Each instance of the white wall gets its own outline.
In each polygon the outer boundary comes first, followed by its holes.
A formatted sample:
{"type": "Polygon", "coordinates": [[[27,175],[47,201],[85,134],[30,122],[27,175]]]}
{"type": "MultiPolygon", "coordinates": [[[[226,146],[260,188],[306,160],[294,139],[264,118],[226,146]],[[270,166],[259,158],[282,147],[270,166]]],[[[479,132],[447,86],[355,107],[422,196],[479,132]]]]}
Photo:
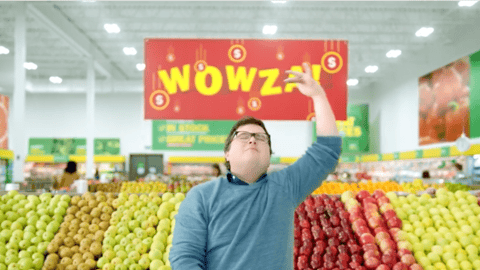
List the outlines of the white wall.
{"type": "MultiPolygon", "coordinates": [[[[419,104],[418,89],[418,78],[451,62],[480,50],[480,27],[475,23],[470,27],[465,27],[458,32],[457,38],[453,43],[433,45],[426,48],[424,52],[410,57],[411,62],[400,68],[394,70],[388,74],[383,74],[383,80],[373,85],[373,95],[372,104],[370,107],[370,122],[374,132],[371,135],[371,145],[375,153],[389,153],[397,151],[406,151],[425,148],[431,148],[448,145],[452,145],[454,143],[445,143],[419,147],[418,133],[419,127],[418,104],[419,104]],[[372,136],[378,137],[375,140],[372,136]],[[379,134],[374,134],[376,130],[379,134]]],[[[480,142],[480,139],[476,139],[472,142],[480,142]]]]}

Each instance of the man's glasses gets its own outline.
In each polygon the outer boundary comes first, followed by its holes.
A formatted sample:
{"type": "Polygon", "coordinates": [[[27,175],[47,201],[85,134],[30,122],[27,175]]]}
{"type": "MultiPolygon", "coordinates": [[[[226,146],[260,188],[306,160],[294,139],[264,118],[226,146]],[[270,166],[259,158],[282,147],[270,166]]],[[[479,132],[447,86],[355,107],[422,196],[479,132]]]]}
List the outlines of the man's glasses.
{"type": "Polygon", "coordinates": [[[268,142],[268,141],[270,137],[268,134],[264,133],[252,133],[244,131],[236,131],[234,134],[234,138],[238,138],[241,141],[247,142],[252,136],[256,139],[255,140],[263,142],[268,142]]]}

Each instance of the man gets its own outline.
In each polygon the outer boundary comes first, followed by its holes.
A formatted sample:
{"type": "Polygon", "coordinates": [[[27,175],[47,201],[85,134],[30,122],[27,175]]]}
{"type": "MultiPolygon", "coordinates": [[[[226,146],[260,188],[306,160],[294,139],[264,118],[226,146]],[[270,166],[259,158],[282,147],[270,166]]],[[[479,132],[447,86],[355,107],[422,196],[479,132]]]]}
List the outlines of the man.
{"type": "Polygon", "coordinates": [[[172,246],[169,259],[173,270],[186,270],[211,269],[218,270],[293,269],[294,211],[301,202],[318,187],[321,183],[336,167],[341,150],[341,139],[338,134],[334,116],[323,88],[312,78],[310,67],[304,63],[305,73],[290,71],[286,72],[295,76],[285,80],[286,83],[296,83],[301,93],[313,99],[317,125],[317,140],[298,161],[285,169],[266,175],[270,163],[271,149],[270,137],[262,121],[252,118],[242,119],[233,127],[226,141],[225,150],[226,165],[229,172],[227,176],[199,185],[189,191],[177,214],[172,246]]]}

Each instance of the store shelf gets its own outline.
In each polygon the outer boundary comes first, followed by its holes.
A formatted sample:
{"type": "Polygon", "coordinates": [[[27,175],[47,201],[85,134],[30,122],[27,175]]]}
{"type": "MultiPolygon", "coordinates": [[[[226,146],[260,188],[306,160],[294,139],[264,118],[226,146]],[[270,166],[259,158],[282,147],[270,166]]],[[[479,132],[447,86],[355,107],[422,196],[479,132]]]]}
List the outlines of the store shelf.
{"type": "Polygon", "coordinates": [[[6,159],[13,160],[14,158],[14,152],[10,150],[2,149],[0,149],[0,159],[6,159]]]}
{"type": "MultiPolygon", "coordinates": [[[[97,163],[103,162],[108,163],[123,163],[125,162],[125,158],[124,156],[116,155],[96,155],[98,156],[94,156],[94,162],[97,163]]],[[[59,161],[54,158],[56,157],[52,155],[38,156],[36,156],[30,155],[26,157],[25,162],[51,163],[62,163],[66,161],[59,161]]],[[[68,160],[74,161],[78,163],[82,163],[86,162],[86,156],[80,156],[72,155],[65,158],[68,160]]]]}

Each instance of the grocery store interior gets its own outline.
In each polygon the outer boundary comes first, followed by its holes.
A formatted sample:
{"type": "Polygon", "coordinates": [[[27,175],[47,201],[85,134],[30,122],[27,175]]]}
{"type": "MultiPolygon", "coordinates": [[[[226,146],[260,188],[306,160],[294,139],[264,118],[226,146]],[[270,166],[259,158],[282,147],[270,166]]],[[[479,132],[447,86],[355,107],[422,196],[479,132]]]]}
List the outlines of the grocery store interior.
{"type": "MultiPolygon", "coordinates": [[[[480,247],[480,206],[476,197],[480,198],[480,16],[480,5],[475,1],[207,1],[82,1],[0,1],[0,194],[1,246],[17,251],[8,261],[0,256],[0,269],[111,269],[117,264],[136,269],[169,269],[168,253],[174,233],[170,225],[181,201],[192,187],[226,175],[224,143],[233,124],[247,114],[263,120],[271,137],[272,153],[269,173],[284,169],[300,158],[316,139],[312,104],[294,90],[290,99],[260,95],[261,82],[254,81],[252,90],[228,91],[225,76],[221,91],[229,92],[221,97],[204,95],[197,99],[197,75],[188,92],[181,82],[187,64],[195,67],[190,73],[202,73],[205,64],[225,69],[229,65],[260,69],[280,69],[280,73],[304,62],[319,67],[318,81],[325,90],[335,114],[343,142],[339,165],[311,195],[327,194],[343,201],[356,200],[359,205],[365,205],[363,189],[369,192],[374,202],[385,195],[404,226],[385,220],[386,228],[404,232],[404,239],[390,232],[398,252],[403,246],[416,261],[410,262],[399,255],[395,260],[410,268],[396,268],[379,258],[376,267],[358,261],[358,269],[480,269],[480,253],[469,246],[480,247]],[[156,196],[162,199],[153,209],[160,211],[162,202],[171,201],[167,217],[152,210],[152,221],[143,228],[154,241],[146,241],[136,260],[118,263],[118,250],[105,248],[106,242],[94,238],[96,230],[107,232],[110,225],[120,222],[121,205],[138,199],[146,205],[156,196]],[[455,225],[437,225],[436,219],[424,220],[422,233],[416,230],[426,206],[438,204],[451,211],[461,209],[466,211],[464,218],[450,215],[464,234],[445,237],[447,244],[431,243],[429,236],[441,237],[439,227],[455,230],[455,225]],[[49,206],[44,223],[33,227],[33,232],[52,233],[30,239],[23,245],[14,243],[12,224],[18,225],[24,237],[29,211],[49,206]],[[85,224],[98,225],[85,233],[88,243],[81,242],[64,224],[68,216],[99,209],[85,224]],[[68,161],[76,164],[76,178],[65,180],[68,161]],[[140,255],[151,254],[158,238],[163,241],[158,259],[140,255]],[[168,229],[160,230],[161,218],[168,220],[168,229]],[[236,48],[242,48],[243,59],[235,58],[236,48]],[[81,207],[89,200],[95,201],[87,210],[81,207]],[[333,69],[329,64],[332,59],[341,62],[333,69]],[[168,108],[164,110],[162,97],[169,99],[168,108]],[[272,58],[253,57],[270,52],[272,58]],[[20,207],[24,210],[12,216],[20,207]],[[138,198],[124,194],[138,194],[138,198]]],[[[313,270],[313,254],[295,254],[294,268],[299,269],[304,256],[313,270]]],[[[211,90],[217,81],[212,72],[204,87],[211,90]]],[[[376,211],[384,213],[379,199],[376,211]]]]}

